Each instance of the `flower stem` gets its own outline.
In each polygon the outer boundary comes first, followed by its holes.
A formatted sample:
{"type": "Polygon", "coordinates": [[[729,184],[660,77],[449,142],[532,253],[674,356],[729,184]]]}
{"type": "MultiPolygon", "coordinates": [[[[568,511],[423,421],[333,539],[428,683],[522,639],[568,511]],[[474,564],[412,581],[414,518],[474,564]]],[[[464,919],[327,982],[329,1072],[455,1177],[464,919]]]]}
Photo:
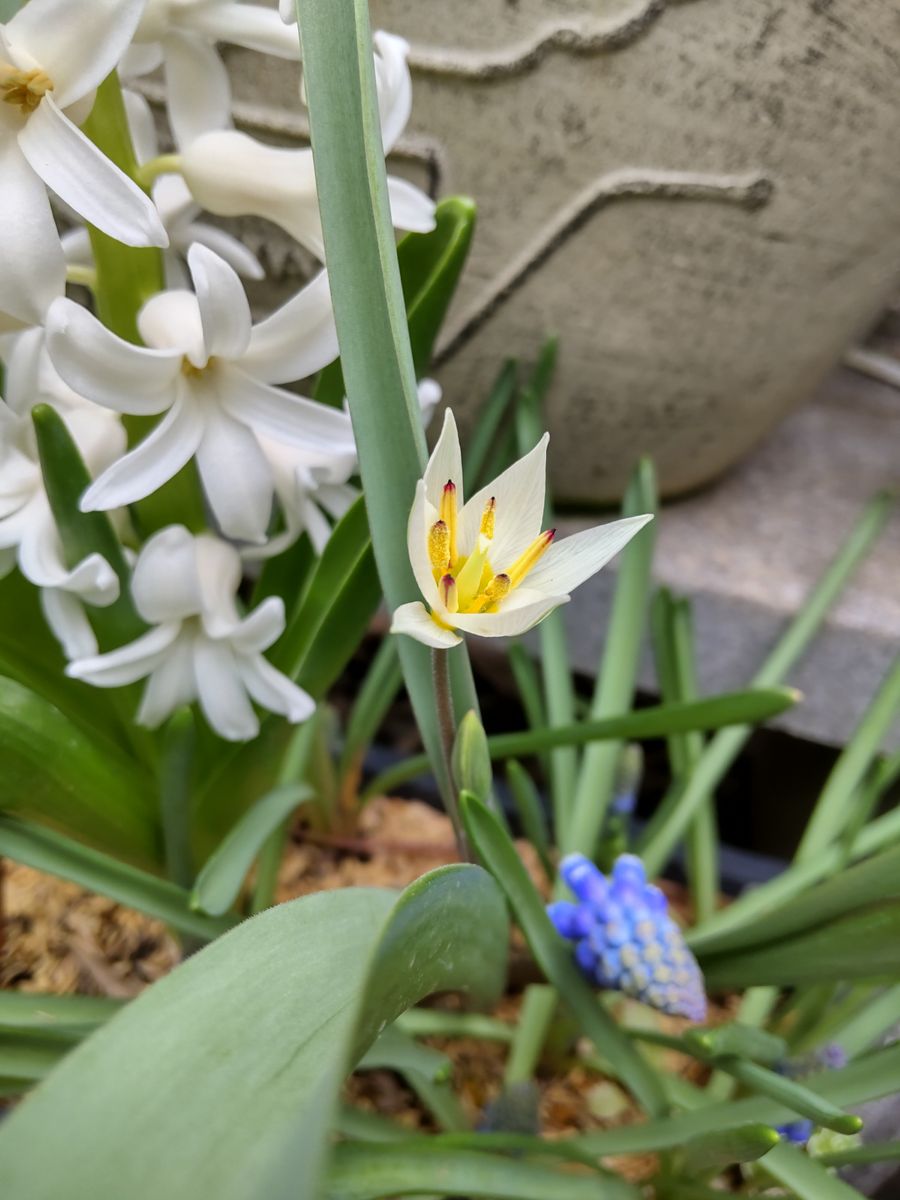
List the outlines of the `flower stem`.
{"type": "Polygon", "coordinates": [[[178,153],[160,155],[136,167],[134,175],[135,181],[145,190],[149,191],[152,185],[162,174],[181,174],[181,157],[178,153]]]}
{"type": "Polygon", "coordinates": [[[66,282],[72,284],[88,288],[92,291],[95,291],[97,287],[97,273],[95,269],[89,266],[77,264],[69,264],[66,269],[66,282]]]}
{"type": "Polygon", "coordinates": [[[434,648],[431,655],[432,663],[432,675],[441,746],[447,780],[443,797],[446,810],[453,826],[461,861],[473,861],[459,813],[457,793],[452,764],[453,749],[456,735],[456,729],[450,673],[449,650],[434,648]]]}

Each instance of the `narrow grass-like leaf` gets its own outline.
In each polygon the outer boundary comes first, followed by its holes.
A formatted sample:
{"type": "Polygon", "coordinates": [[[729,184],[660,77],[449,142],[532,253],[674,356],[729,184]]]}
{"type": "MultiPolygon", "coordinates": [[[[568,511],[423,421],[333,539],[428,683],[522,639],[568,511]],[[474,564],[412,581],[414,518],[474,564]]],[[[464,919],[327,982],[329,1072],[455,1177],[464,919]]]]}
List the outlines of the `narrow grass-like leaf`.
{"type": "Polygon", "coordinates": [[[764,1095],[790,1108],[800,1116],[809,1118],[817,1124],[843,1134],[857,1133],[862,1126],[862,1120],[856,1115],[847,1113],[819,1096],[804,1085],[753,1062],[736,1058],[726,1058],[716,1062],[717,1066],[732,1076],[754,1093],[764,1095]]]}
{"type": "MultiPolygon", "coordinates": [[[[378,570],[389,611],[420,597],[405,545],[408,517],[427,456],[387,192],[367,0],[324,6],[314,0],[297,0],[313,156],[342,365],[378,570]]],[[[428,649],[407,636],[398,639],[405,680],[420,731],[448,805],[454,800],[444,759],[428,649]]],[[[477,708],[477,698],[472,693],[458,699],[464,709],[477,708]]]]}
{"type": "MultiPolygon", "coordinates": [[[[602,660],[590,712],[591,720],[598,720],[626,712],[632,707],[640,655],[644,639],[657,522],[653,520],[638,533],[620,555],[613,602],[602,660]]],[[[612,795],[620,748],[615,742],[589,747],[583,758],[570,818],[559,842],[564,853],[578,851],[592,857],[612,795]]],[[[623,499],[622,516],[657,512],[656,482],[652,465],[646,458],[635,469],[623,499]]]]}
{"type": "Polygon", "coordinates": [[[507,360],[501,369],[486,400],[479,409],[477,422],[465,449],[464,464],[466,494],[474,494],[494,476],[487,474],[486,467],[491,451],[516,390],[516,363],[512,360],[507,360]]]}
{"type": "Polygon", "coordinates": [[[0,1034],[0,1077],[10,1080],[19,1080],[24,1084],[29,1084],[46,1077],[70,1051],[71,1044],[60,1038],[43,1038],[37,1035],[9,1034],[0,1034]]]}
{"type": "Polygon", "coordinates": [[[863,1165],[900,1159],[900,1142],[890,1142],[888,1143],[873,1143],[814,1156],[814,1160],[823,1166],[832,1167],[840,1167],[854,1165],[863,1165]]]}
{"type": "Polygon", "coordinates": [[[190,889],[194,879],[194,868],[191,841],[192,794],[191,789],[195,742],[194,716],[190,708],[182,708],[172,715],[165,728],[159,777],[160,810],[167,878],[182,888],[190,889]]]}
{"type": "Polygon", "coordinates": [[[577,968],[570,953],[547,916],[543,903],[506,833],[495,816],[473,795],[462,793],[461,802],[463,821],[472,844],[505,893],[518,923],[541,969],[579,1021],[584,1032],[610,1062],[616,1072],[645,1109],[658,1116],[666,1107],[655,1074],[609,1015],[577,968]]]}
{"type": "Polygon", "coordinates": [[[438,1050],[420,1044],[411,1036],[403,1032],[396,1023],[384,1030],[355,1066],[358,1071],[378,1069],[392,1070],[402,1074],[413,1072],[434,1081],[446,1080],[452,1072],[451,1060],[438,1050]]]}
{"type": "Polygon", "coordinates": [[[382,640],[357,692],[346,727],[340,761],[340,771],[344,776],[349,771],[356,769],[402,687],[403,680],[396,639],[388,636],[382,640]]]}
{"type": "Polygon", "coordinates": [[[406,1007],[436,990],[468,990],[477,1003],[493,1004],[503,984],[508,928],[502,896],[486,873],[472,866],[451,866],[425,875],[399,897],[386,890],[352,888],[315,894],[276,907],[240,925],[157,982],[72,1053],[0,1127],[0,1193],[13,1197],[89,1196],[94,1200],[197,1199],[256,1200],[260,1197],[318,1200],[342,1078],[373,1042],[380,1029],[406,1007]]]}
{"type": "MultiPolygon", "coordinates": [[[[754,678],[752,685],[766,687],[778,684],[804,652],[818,631],[827,613],[882,531],[893,507],[893,497],[881,493],[869,503],[828,569],[816,584],[802,609],[790,624],[754,678]]],[[[640,853],[650,875],[660,873],[699,808],[707,802],[744,745],[751,732],[750,728],[734,728],[720,733],[710,741],[688,784],[679,794],[677,803],[665,812],[661,811],[646,825],[640,853]]]]}
{"type": "Polygon", "coordinates": [[[159,918],[183,933],[206,940],[216,938],[227,930],[233,922],[204,916],[191,910],[188,892],[174,884],[147,873],[53,831],[7,817],[0,817],[0,855],[68,880],[146,914],[159,918]]]}
{"type": "Polygon", "coordinates": [[[18,991],[0,990],[0,1031],[36,1032],[44,1034],[55,1033],[79,1039],[103,1024],[121,1008],[121,1002],[105,997],[70,995],[51,995],[18,991]]]}
{"type": "Polygon", "coordinates": [[[719,1026],[701,1029],[687,1029],[683,1035],[685,1041],[696,1046],[703,1055],[713,1058],[734,1057],[770,1065],[785,1060],[788,1054],[788,1046],[784,1039],[766,1031],[735,1021],[731,1021],[719,1026]]]}
{"type": "Polygon", "coordinates": [[[434,1148],[430,1146],[362,1145],[347,1144],[338,1147],[325,1184],[325,1200],[377,1200],[385,1196],[425,1195],[483,1197],[493,1200],[603,1200],[636,1200],[640,1192],[623,1181],[573,1174],[531,1162],[517,1161],[471,1150],[434,1148]]]}
{"type": "Polygon", "coordinates": [[[313,797],[312,788],[303,784],[288,784],[276,788],[260,799],[231,830],[216,851],[208,858],[195,883],[190,900],[191,907],[212,916],[221,916],[232,908],[239,895],[247,874],[267,839],[290,815],[303,802],[313,797]]]}
{"type": "Polygon", "coordinates": [[[779,1135],[773,1128],[761,1123],[744,1125],[732,1130],[701,1135],[688,1141],[684,1147],[680,1161],[680,1171],[688,1175],[717,1174],[733,1164],[755,1161],[767,1154],[779,1142],[779,1135]]]}
{"type": "Polygon", "coordinates": [[[765,1170],[779,1183],[789,1188],[797,1200],[864,1200],[860,1192],[832,1174],[818,1162],[793,1145],[782,1143],[768,1154],[763,1165],[765,1170]]]}
{"type": "Polygon", "coordinates": [[[876,994],[869,1004],[843,1025],[832,1030],[832,1036],[842,1047],[849,1058],[853,1058],[868,1050],[890,1029],[896,1025],[900,1011],[900,984],[896,984],[876,994]]]}
{"type": "Polygon", "coordinates": [[[555,876],[555,870],[550,855],[551,845],[546,816],[541,798],[532,778],[514,758],[507,763],[506,777],[524,835],[536,850],[548,879],[551,883],[555,876]]]}
{"type": "Polygon", "coordinates": [[[421,1037],[433,1036],[446,1037],[463,1037],[502,1042],[510,1042],[514,1035],[514,1027],[505,1021],[478,1013],[466,1013],[424,1008],[413,1008],[402,1014],[397,1021],[397,1027],[412,1036],[421,1037]]]}
{"type": "Polygon", "coordinates": [[[308,535],[304,532],[293,544],[280,554],[265,560],[252,594],[250,608],[254,608],[272,595],[280,596],[284,600],[287,623],[291,623],[308,584],[310,575],[318,560],[308,535]]]}

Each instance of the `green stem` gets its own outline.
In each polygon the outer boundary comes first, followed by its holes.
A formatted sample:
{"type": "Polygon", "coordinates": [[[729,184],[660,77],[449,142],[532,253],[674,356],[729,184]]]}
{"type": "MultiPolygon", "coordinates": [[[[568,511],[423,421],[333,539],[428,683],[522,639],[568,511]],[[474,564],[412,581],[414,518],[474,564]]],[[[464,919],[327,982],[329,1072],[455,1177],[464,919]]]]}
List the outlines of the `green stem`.
{"type": "Polygon", "coordinates": [[[444,767],[449,784],[443,791],[444,804],[451,821],[462,861],[472,861],[466,836],[461,823],[457,799],[457,784],[454,778],[452,761],[456,730],[450,673],[449,650],[433,648],[431,653],[433,686],[444,767]]]}
{"type": "Polygon", "coordinates": [[[558,996],[555,988],[548,985],[532,985],[527,988],[505,1068],[504,1082],[506,1086],[529,1081],[533,1077],[551,1024],[558,1005],[558,996]]]}
{"type": "Polygon", "coordinates": [[[172,153],[158,156],[136,167],[134,178],[137,183],[145,190],[149,192],[154,182],[161,176],[165,174],[181,174],[181,166],[182,162],[181,155],[172,153]]]}
{"type": "Polygon", "coordinates": [[[97,271],[92,267],[76,264],[69,264],[66,269],[66,282],[73,285],[84,287],[95,293],[98,285],[97,271]]]}
{"type": "Polygon", "coordinates": [[[173,882],[186,889],[190,889],[195,879],[191,846],[191,781],[194,747],[194,720],[190,709],[182,709],[171,717],[165,730],[160,777],[160,808],[167,875],[173,882]]]}

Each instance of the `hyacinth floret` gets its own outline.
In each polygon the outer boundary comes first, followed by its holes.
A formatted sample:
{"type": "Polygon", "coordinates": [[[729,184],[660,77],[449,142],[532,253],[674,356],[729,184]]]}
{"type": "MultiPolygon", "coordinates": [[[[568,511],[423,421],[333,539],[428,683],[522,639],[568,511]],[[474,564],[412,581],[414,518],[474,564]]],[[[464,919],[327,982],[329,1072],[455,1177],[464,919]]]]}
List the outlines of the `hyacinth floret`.
{"type": "Polygon", "coordinates": [[[570,854],[560,862],[560,875],[576,897],[576,902],[558,901],[548,906],[548,913],[559,934],[574,942],[574,954],[578,965],[591,982],[603,988],[618,990],[668,1014],[699,1021],[706,1017],[707,1005],[702,974],[676,923],[669,917],[667,900],[660,889],[647,881],[642,861],[632,854],[623,854],[616,860],[608,877],[582,854],[570,854]]]}

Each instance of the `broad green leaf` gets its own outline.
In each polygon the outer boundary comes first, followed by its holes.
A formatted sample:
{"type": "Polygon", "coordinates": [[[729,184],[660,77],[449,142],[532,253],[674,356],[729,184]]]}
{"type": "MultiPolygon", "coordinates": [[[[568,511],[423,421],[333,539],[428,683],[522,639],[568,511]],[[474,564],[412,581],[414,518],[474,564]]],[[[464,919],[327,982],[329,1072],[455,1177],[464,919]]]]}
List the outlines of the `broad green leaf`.
{"type": "Polygon", "coordinates": [[[218,939],[139,996],[70,1055],[0,1127],[0,1194],[48,1200],[64,1195],[90,1196],[92,1200],[195,1200],[200,1195],[225,1200],[318,1200],[341,1080],[383,1028],[405,1008],[436,990],[469,990],[478,1003],[492,1004],[503,985],[508,931],[502,896],[480,868],[458,865],[431,872],[398,896],[385,890],[353,888],[319,893],[267,910],[218,939]]]}
{"type": "Polygon", "coordinates": [[[789,1188],[797,1200],[863,1200],[861,1193],[837,1177],[797,1147],[783,1142],[769,1153],[762,1165],[766,1172],[781,1184],[789,1188]]]}
{"type": "Polygon", "coordinates": [[[473,847],[505,893],[515,917],[540,967],[579,1022],[584,1033],[611,1064],[617,1074],[648,1112],[657,1116],[666,1109],[656,1075],[599,1001],[597,996],[579,972],[570,953],[552,925],[542,901],[507,834],[495,816],[474,795],[462,793],[461,808],[464,823],[473,847]]]}
{"type": "Polygon", "coordinates": [[[689,1175],[715,1174],[734,1164],[754,1161],[766,1155],[779,1141],[779,1134],[772,1127],[759,1123],[742,1125],[735,1129],[703,1135],[690,1139],[683,1148],[680,1166],[682,1173],[689,1175]]]}
{"type": "Polygon", "coordinates": [[[337,1148],[325,1182],[324,1200],[375,1200],[387,1196],[426,1195],[480,1197],[499,1200],[638,1200],[640,1193],[637,1188],[611,1176],[573,1174],[546,1166],[463,1149],[438,1149],[431,1146],[348,1144],[337,1148]]]}
{"type": "Polygon", "coordinates": [[[720,955],[701,954],[701,963],[709,989],[752,987],[760,985],[797,986],[821,982],[891,979],[900,978],[900,902],[895,901],[880,907],[863,910],[819,928],[766,945],[720,955]]]}
{"type": "MultiPolygon", "coordinates": [[[[427,456],[389,204],[379,118],[367,0],[324,6],[316,0],[297,0],[314,163],[341,358],[376,561],[389,612],[420,597],[405,545],[408,517],[427,456]]],[[[448,807],[455,799],[445,765],[428,649],[407,636],[398,639],[406,686],[421,734],[448,807]]],[[[478,707],[472,686],[455,698],[464,709],[478,707]]],[[[464,646],[451,653],[466,656],[464,646]]]]}
{"type": "Polygon", "coordinates": [[[290,815],[299,805],[313,796],[312,789],[305,784],[288,784],[274,789],[256,803],[229,832],[221,844],[206,862],[197,879],[191,895],[191,907],[215,916],[225,914],[236,901],[248,872],[267,839],[290,815]]]}
{"type": "Polygon", "coordinates": [[[91,476],[59,412],[47,404],[35,406],[32,416],[47,495],[69,568],[73,568],[91,554],[100,554],[115,572],[120,582],[120,595],[114,603],[105,607],[86,606],[86,612],[96,633],[101,650],[113,649],[133,640],[147,629],[135,610],[130,593],[130,571],[120,543],[107,514],[99,511],[82,513],[79,506],[80,498],[91,482],[91,476]]]}
{"type": "Polygon", "coordinates": [[[0,855],[60,877],[166,922],[183,933],[206,940],[214,939],[226,931],[233,922],[196,913],[189,906],[189,893],[168,881],[147,873],[53,831],[0,815],[0,855]]]}
{"type": "Polygon", "coordinates": [[[43,1034],[56,1033],[76,1039],[85,1036],[103,1024],[121,1008],[121,1002],[110,998],[78,995],[50,995],[0,989],[0,1032],[34,1032],[43,1034]]]}
{"type": "Polygon", "coordinates": [[[715,1027],[684,1030],[683,1039],[696,1047],[702,1055],[713,1058],[728,1056],[741,1058],[769,1065],[786,1060],[789,1049],[785,1040],[762,1029],[732,1021],[715,1027]]]}
{"type": "MultiPolygon", "coordinates": [[[[597,721],[585,721],[565,727],[543,727],[525,732],[494,735],[488,738],[488,747],[492,758],[522,757],[559,746],[585,745],[598,740],[642,740],[666,736],[673,732],[719,729],[732,724],[763,721],[784,711],[798,702],[799,694],[790,688],[761,688],[677,704],[655,706],[597,721]]],[[[399,784],[427,772],[428,758],[423,755],[410,757],[376,777],[365,789],[365,796],[380,794],[399,784]]]]}
{"type": "Polygon", "coordinates": [[[154,801],[149,789],[149,777],[110,743],[92,738],[46,700],[12,680],[0,677],[0,800],[0,809],[65,831],[97,847],[130,860],[149,865],[159,861],[158,833],[154,801]]]}

